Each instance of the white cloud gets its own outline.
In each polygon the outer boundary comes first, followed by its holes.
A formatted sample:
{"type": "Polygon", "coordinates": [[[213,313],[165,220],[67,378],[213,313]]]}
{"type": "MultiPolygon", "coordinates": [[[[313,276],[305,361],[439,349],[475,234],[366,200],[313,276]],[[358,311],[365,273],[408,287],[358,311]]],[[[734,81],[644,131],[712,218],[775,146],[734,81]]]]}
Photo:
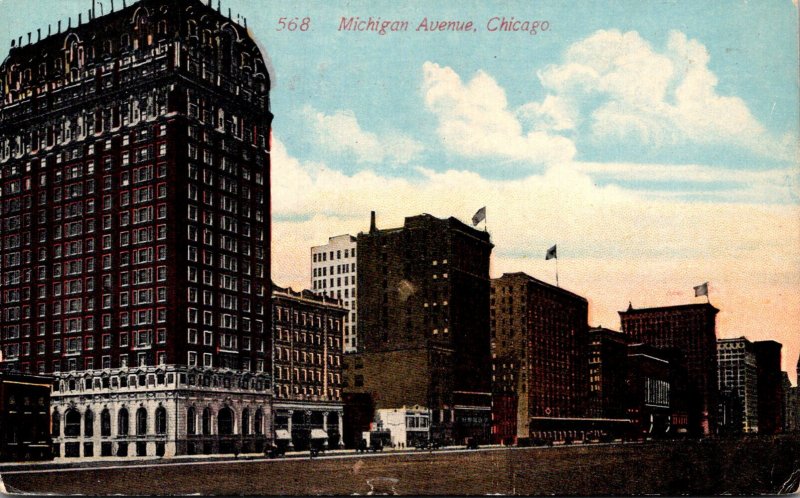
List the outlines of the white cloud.
{"type": "Polygon", "coordinates": [[[577,127],[580,122],[575,115],[589,120],[593,138],[601,141],[634,138],[644,143],[659,146],[692,143],[742,146],[766,157],[796,160],[797,156],[790,137],[774,138],[754,117],[742,98],[717,94],[717,79],[708,66],[710,58],[705,45],[677,31],[671,31],[664,52],[657,51],[635,31],[623,33],[617,30],[601,30],[569,47],[561,64],[549,66],[539,73],[540,82],[549,93],[540,104],[535,102],[523,107],[527,116],[537,120],[539,126],[550,124],[551,130],[563,130],[570,126],[577,127]]]}
{"type": "MultiPolygon", "coordinates": [[[[568,138],[535,129],[526,134],[515,112],[509,108],[505,93],[492,77],[481,70],[466,85],[453,69],[429,62],[423,64],[423,91],[426,107],[438,118],[438,132],[444,146],[448,151],[470,157],[486,157],[501,158],[538,164],[543,164],[570,160],[575,154],[575,146],[568,138]]],[[[558,119],[569,119],[563,115],[558,119]]]]}
{"type": "MultiPolygon", "coordinates": [[[[289,156],[280,141],[275,139],[272,155],[273,187],[273,277],[277,284],[309,287],[309,247],[325,243],[330,236],[368,230],[370,210],[376,210],[379,228],[402,226],[404,217],[426,212],[439,217],[455,216],[466,221],[483,205],[487,206],[488,229],[496,246],[492,259],[492,276],[499,276],[502,272],[523,271],[546,281],[553,281],[553,262],[544,261],[544,251],[555,242],[559,245],[559,268],[561,285],[590,299],[592,324],[618,327],[617,311],[625,308],[629,300],[642,307],[693,302],[692,286],[710,280],[713,303],[722,310],[719,319],[719,336],[773,337],[785,344],[785,353],[795,359],[800,347],[795,325],[800,321],[800,253],[800,209],[795,205],[768,205],[713,201],[698,203],[660,198],[613,186],[598,187],[582,168],[594,175],[605,168],[601,165],[584,164],[551,166],[545,173],[511,181],[486,179],[473,172],[420,170],[420,179],[388,178],[367,170],[348,176],[316,163],[302,163],[289,156]]],[[[718,172],[702,165],[677,166],[688,174],[715,183],[718,172]]],[[[658,175],[663,169],[644,165],[608,165],[608,172],[628,168],[637,176],[658,175]]],[[[766,185],[782,183],[781,172],[752,173],[742,181],[757,181],[766,185]]]]}
{"type": "Polygon", "coordinates": [[[347,153],[353,154],[359,163],[378,163],[389,160],[395,163],[405,164],[417,157],[423,148],[422,144],[408,136],[399,132],[391,132],[380,136],[375,133],[366,131],[362,129],[354,113],[348,110],[339,110],[330,115],[325,114],[307,106],[304,110],[310,121],[319,143],[330,151],[338,154],[347,153]]]}

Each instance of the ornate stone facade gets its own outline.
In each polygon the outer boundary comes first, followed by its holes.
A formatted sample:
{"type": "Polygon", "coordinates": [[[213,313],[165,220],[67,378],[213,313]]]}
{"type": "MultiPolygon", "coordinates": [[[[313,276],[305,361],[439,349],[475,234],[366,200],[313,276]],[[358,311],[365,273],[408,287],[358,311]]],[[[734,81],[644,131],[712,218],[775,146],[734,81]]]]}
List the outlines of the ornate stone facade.
{"type": "Polygon", "coordinates": [[[268,375],[219,369],[205,369],[169,366],[165,367],[148,367],[59,374],[51,397],[51,415],[55,456],[65,458],[170,456],[192,454],[243,453],[263,452],[265,445],[273,441],[270,380],[268,375]]]}

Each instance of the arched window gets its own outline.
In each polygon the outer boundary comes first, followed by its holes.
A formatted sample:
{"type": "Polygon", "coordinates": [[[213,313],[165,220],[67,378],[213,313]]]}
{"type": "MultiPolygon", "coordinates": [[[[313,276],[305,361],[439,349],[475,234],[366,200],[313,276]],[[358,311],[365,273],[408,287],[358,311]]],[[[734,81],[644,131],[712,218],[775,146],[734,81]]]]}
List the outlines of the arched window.
{"type": "Polygon", "coordinates": [[[147,432],[147,411],[144,407],[140,407],[137,411],[136,416],[136,435],[145,435],[147,432]]]}
{"type": "Polygon", "coordinates": [[[84,436],[88,437],[92,437],[93,435],[94,417],[93,412],[89,409],[87,409],[84,415],[84,436]]]}
{"type": "Polygon", "coordinates": [[[111,420],[110,413],[108,409],[104,409],[101,413],[101,437],[111,437],[111,420]]]}
{"type": "Polygon", "coordinates": [[[250,435],[250,415],[248,409],[244,409],[242,413],[241,426],[241,435],[250,435]]]}
{"type": "Polygon", "coordinates": [[[122,408],[118,414],[118,435],[123,436],[128,435],[129,429],[129,416],[128,412],[126,408],[122,408]]]}
{"type": "Polygon", "coordinates": [[[202,419],[202,435],[210,435],[211,421],[211,413],[210,408],[206,407],[203,412],[202,419]]]}
{"type": "Polygon", "coordinates": [[[218,435],[233,435],[233,413],[231,409],[226,406],[219,411],[218,416],[218,435]]]}
{"type": "Polygon", "coordinates": [[[65,422],[64,433],[65,437],[76,437],[80,436],[81,416],[80,412],[75,408],[68,410],[65,414],[65,422]]]}
{"type": "Polygon", "coordinates": [[[255,434],[260,435],[263,433],[263,413],[260,407],[256,412],[254,418],[254,430],[255,434]]]}
{"type": "Polygon", "coordinates": [[[60,437],[60,414],[55,410],[52,415],[52,424],[51,433],[53,438],[60,437]]]}
{"type": "Polygon", "coordinates": [[[189,407],[187,411],[187,433],[191,435],[196,434],[196,411],[194,407],[189,407]]]}
{"type": "Polygon", "coordinates": [[[166,434],[167,428],[167,416],[166,411],[164,407],[160,407],[156,409],[155,416],[155,433],[161,435],[166,434]]]}

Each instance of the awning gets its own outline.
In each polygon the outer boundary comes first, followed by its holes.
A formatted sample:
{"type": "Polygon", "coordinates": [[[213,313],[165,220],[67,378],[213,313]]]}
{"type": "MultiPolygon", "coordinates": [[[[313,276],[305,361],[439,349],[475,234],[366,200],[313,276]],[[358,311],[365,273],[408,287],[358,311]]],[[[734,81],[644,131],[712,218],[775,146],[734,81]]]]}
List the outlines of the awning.
{"type": "Polygon", "coordinates": [[[290,440],[291,436],[288,430],[284,429],[277,429],[275,432],[275,436],[277,440],[290,440]]]}
{"type": "Polygon", "coordinates": [[[312,429],[311,432],[310,439],[326,439],[328,438],[328,434],[324,430],[320,429],[312,429]]]}

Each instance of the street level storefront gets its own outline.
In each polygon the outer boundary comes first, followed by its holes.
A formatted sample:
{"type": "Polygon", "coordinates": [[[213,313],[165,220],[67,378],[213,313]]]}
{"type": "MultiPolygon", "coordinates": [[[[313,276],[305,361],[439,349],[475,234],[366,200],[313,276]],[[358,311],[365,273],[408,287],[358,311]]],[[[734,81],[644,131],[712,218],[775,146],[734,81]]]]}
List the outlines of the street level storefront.
{"type": "Polygon", "coordinates": [[[612,437],[617,438],[624,438],[629,436],[633,428],[630,420],[626,418],[614,419],[592,418],[564,418],[542,417],[531,417],[529,422],[530,434],[530,440],[520,439],[519,444],[532,444],[538,441],[582,441],[612,437]]]}
{"type": "Polygon", "coordinates": [[[286,448],[300,451],[308,449],[313,446],[331,449],[336,449],[342,447],[343,415],[343,404],[338,402],[307,400],[309,401],[291,400],[276,400],[274,404],[275,422],[275,441],[286,448]]]}

